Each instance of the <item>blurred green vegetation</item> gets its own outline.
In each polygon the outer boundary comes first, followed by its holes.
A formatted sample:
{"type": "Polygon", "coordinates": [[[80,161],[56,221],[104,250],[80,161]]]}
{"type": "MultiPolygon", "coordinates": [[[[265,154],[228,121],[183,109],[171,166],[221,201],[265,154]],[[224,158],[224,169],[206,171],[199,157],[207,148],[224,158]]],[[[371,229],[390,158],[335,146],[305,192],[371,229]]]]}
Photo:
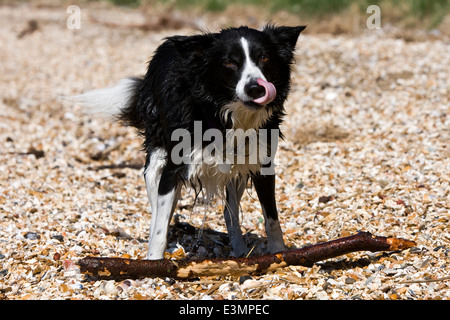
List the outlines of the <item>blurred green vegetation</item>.
{"type": "Polygon", "coordinates": [[[425,19],[427,20],[428,28],[433,28],[439,25],[447,14],[450,12],[450,0],[106,0],[116,5],[137,6],[141,4],[156,2],[171,4],[180,9],[199,8],[208,11],[221,11],[226,9],[230,5],[241,5],[248,6],[252,5],[265,7],[273,12],[283,10],[310,18],[314,18],[335,15],[342,13],[351,8],[356,9],[365,14],[368,6],[373,5],[379,5],[381,9],[383,17],[393,18],[398,21],[403,20],[412,25],[412,21],[421,22],[425,19]]]}

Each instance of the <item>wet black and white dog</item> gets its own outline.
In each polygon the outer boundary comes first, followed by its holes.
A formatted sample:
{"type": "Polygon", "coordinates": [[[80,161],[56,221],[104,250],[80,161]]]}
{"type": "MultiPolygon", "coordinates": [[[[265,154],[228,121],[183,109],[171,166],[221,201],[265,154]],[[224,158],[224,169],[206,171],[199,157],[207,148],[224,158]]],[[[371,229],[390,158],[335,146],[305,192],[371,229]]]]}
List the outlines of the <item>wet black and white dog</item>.
{"type": "Polygon", "coordinates": [[[180,194],[181,187],[187,183],[203,191],[208,197],[225,192],[226,203],[224,215],[232,248],[236,256],[241,256],[248,252],[239,224],[239,203],[250,177],[260,201],[265,219],[268,252],[282,251],[285,247],[276,209],[273,158],[279,136],[279,126],[284,115],[284,104],[290,88],[290,78],[296,42],[304,26],[290,27],[268,25],[261,31],[246,27],[230,28],[217,33],[207,33],[202,35],[169,37],[157,50],[144,77],[123,79],[114,87],[91,91],[77,97],[80,103],[95,110],[112,115],[128,125],[136,127],[145,139],[144,147],[147,154],[144,173],[146,186],[152,212],[149,242],[148,259],[162,259],[166,247],[169,222],[180,194]]]}

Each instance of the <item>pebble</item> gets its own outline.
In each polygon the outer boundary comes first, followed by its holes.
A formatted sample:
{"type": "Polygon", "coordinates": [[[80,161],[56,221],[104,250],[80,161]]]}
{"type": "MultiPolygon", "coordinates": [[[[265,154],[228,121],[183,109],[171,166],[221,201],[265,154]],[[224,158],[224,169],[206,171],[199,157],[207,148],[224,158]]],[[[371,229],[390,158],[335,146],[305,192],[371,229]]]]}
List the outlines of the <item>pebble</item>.
{"type": "Polygon", "coordinates": [[[64,236],[60,235],[53,235],[51,238],[59,241],[62,242],[64,241],[64,236]]]}
{"type": "Polygon", "coordinates": [[[118,294],[118,290],[115,284],[115,281],[111,280],[109,281],[107,281],[104,286],[104,292],[109,295],[114,295],[118,294]]]}
{"type": "Polygon", "coordinates": [[[345,284],[352,284],[356,282],[356,279],[348,277],[348,278],[345,279],[345,284]]]}
{"type": "Polygon", "coordinates": [[[33,240],[39,240],[41,237],[38,233],[34,232],[30,232],[26,233],[24,237],[26,238],[24,239],[33,240]]]}
{"type": "Polygon", "coordinates": [[[249,279],[245,281],[240,286],[242,290],[247,290],[255,288],[261,285],[261,282],[260,282],[256,280],[249,279]]]}

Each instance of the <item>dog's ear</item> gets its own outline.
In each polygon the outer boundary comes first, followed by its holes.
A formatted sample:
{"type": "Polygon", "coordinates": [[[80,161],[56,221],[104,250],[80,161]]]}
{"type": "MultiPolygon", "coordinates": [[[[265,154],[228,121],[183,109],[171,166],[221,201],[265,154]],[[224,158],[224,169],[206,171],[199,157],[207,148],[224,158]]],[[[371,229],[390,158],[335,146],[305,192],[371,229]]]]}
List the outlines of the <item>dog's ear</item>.
{"type": "Polygon", "coordinates": [[[262,31],[267,34],[278,47],[281,55],[289,60],[292,59],[292,55],[296,45],[298,38],[300,34],[307,26],[298,26],[294,27],[282,26],[267,25],[262,31]]]}
{"type": "Polygon", "coordinates": [[[198,58],[203,56],[208,49],[212,46],[214,39],[212,35],[208,34],[203,35],[185,36],[175,36],[170,38],[171,41],[175,46],[180,56],[186,59],[193,59],[198,58]]]}

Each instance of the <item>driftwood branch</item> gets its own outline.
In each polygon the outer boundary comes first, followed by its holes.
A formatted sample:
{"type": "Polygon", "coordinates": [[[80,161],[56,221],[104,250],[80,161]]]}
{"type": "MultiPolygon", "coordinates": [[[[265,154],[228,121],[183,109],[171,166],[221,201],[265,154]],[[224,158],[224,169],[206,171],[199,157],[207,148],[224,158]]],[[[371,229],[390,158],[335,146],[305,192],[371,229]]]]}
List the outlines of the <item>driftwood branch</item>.
{"type": "Polygon", "coordinates": [[[118,278],[168,277],[184,279],[206,276],[247,276],[258,275],[291,265],[311,267],[316,262],[356,251],[394,251],[407,249],[415,246],[415,242],[399,238],[393,238],[374,236],[367,232],[361,232],[355,235],[297,249],[289,250],[274,254],[245,258],[190,260],[139,260],[116,258],[86,257],[77,262],[82,272],[101,277],[118,278]]]}

